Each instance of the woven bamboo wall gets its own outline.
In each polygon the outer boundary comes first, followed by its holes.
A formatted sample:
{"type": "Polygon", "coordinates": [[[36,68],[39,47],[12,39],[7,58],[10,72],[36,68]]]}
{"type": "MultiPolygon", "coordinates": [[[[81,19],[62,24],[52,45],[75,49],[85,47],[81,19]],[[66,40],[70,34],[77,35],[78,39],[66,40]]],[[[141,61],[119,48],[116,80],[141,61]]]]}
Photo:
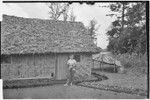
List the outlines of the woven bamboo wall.
{"type": "Polygon", "coordinates": [[[12,60],[11,59],[11,64],[1,64],[1,75],[2,79],[10,79],[27,78],[44,77],[48,77],[51,78],[51,73],[54,73],[55,76],[55,56],[51,54],[49,54],[45,55],[41,54],[39,55],[13,55],[11,56],[12,60]]]}
{"type": "MultiPolygon", "coordinates": [[[[11,64],[1,64],[1,75],[2,79],[13,79],[26,78],[47,77],[52,78],[51,75],[52,72],[54,77],[56,74],[56,79],[65,79],[66,77],[67,64],[66,64],[68,59],[68,55],[66,54],[57,54],[57,56],[53,54],[43,54],[37,55],[37,54],[35,55],[13,55],[11,56],[12,58],[11,64]],[[57,58],[57,62],[56,60],[57,58]]],[[[92,56],[89,54],[81,54],[81,60],[77,65],[77,71],[76,76],[83,76],[87,75],[89,76],[91,75],[92,61],[92,56]]]]}

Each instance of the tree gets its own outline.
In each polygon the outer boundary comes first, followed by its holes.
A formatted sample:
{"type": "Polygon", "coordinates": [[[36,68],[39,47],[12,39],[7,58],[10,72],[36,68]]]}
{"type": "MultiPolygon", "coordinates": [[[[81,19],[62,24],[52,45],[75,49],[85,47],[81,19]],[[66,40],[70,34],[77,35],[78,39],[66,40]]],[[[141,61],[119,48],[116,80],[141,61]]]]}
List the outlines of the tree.
{"type": "Polygon", "coordinates": [[[89,24],[88,29],[90,34],[89,34],[92,38],[93,41],[97,44],[96,42],[97,38],[96,39],[97,31],[98,30],[100,26],[98,25],[99,26],[95,26],[97,25],[97,21],[94,19],[92,19],[89,24]]]}
{"type": "Polygon", "coordinates": [[[133,36],[133,39],[131,39],[131,43],[132,45],[132,40],[134,39],[136,39],[137,42],[135,44],[133,49],[139,54],[139,53],[143,53],[142,54],[146,52],[147,48],[147,41],[146,37],[147,39],[146,26],[146,4],[144,2],[140,2],[135,5],[133,5],[133,8],[128,11],[127,14],[128,15],[127,18],[129,20],[128,22],[128,26],[130,34],[129,34],[132,38],[133,36]]]}
{"type": "Polygon", "coordinates": [[[66,21],[67,21],[68,17],[68,9],[65,9],[67,10],[62,13],[63,17],[63,20],[66,21]]]}
{"type": "Polygon", "coordinates": [[[64,19],[64,21],[66,21],[68,17],[67,13],[69,8],[69,4],[67,3],[49,3],[47,4],[48,6],[50,11],[49,12],[50,18],[53,20],[59,20],[60,16],[62,15],[64,19]]]}
{"type": "Polygon", "coordinates": [[[69,20],[73,22],[75,22],[76,18],[76,17],[73,12],[73,10],[72,10],[70,15],[70,19],[69,20]]]}
{"type": "Polygon", "coordinates": [[[146,43],[147,45],[146,36],[146,25],[145,21],[146,17],[145,10],[145,3],[139,2],[137,3],[126,3],[122,4],[122,8],[123,7],[121,11],[120,10],[120,8],[121,6],[118,6],[118,4],[114,5],[110,7],[111,11],[115,11],[119,12],[119,11],[121,12],[122,10],[122,16],[119,16],[119,18],[113,22],[112,21],[112,25],[111,30],[110,30],[106,33],[109,37],[109,44],[108,46],[109,50],[110,50],[117,53],[117,52],[126,53],[126,52],[131,53],[133,52],[142,53],[146,52],[146,43]],[[117,45],[117,46],[114,45],[118,44],[117,45]],[[124,8],[124,12],[123,10],[124,8]],[[112,44],[113,43],[115,44],[112,44]]]}
{"type": "Polygon", "coordinates": [[[111,11],[115,13],[108,14],[105,16],[109,16],[113,17],[113,16],[117,17],[117,20],[112,23],[114,27],[118,27],[118,28],[120,32],[120,34],[124,34],[124,27],[126,23],[125,17],[126,17],[125,11],[126,13],[129,8],[130,10],[130,4],[127,2],[119,2],[115,3],[110,4],[110,6],[109,6],[111,11]]]}

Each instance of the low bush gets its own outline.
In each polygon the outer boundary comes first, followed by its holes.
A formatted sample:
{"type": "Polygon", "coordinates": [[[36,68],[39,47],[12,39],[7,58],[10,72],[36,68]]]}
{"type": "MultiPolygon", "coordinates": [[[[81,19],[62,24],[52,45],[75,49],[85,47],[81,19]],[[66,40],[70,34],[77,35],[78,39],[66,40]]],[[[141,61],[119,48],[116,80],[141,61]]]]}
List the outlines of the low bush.
{"type": "Polygon", "coordinates": [[[146,74],[147,72],[147,62],[148,64],[147,59],[147,54],[146,53],[143,55],[138,55],[134,53],[130,55],[131,54],[125,53],[127,54],[116,55],[116,57],[120,62],[121,60],[121,63],[127,71],[133,70],[131,71],[136,71],[139,70],[137,71],[143,74],[146,74]]]}

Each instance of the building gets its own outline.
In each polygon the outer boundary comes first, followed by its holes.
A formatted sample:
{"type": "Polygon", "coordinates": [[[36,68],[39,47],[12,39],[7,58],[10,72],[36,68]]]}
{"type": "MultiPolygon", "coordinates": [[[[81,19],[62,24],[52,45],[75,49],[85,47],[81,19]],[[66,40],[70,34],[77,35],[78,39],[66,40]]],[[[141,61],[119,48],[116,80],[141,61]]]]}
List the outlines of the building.
{"type": "Polygon", "coordinates": [[[70,54],[74,54],[76,56],[74,56],[78,63],[79,69],[82,65],[82,67],[86,68],[88,73],[90,73],[90,70],[92,66],[92,54],[95,53],[99,52],[99,50],[96,46],[92,41],[88,31],[85,29],[84,25],[80,22],[55,21],[53,20],[45,20],[33,18],[26,18],[4,15],[3,16],[3,17],[1,25],[1,75],[2,79],[15,79],[26,78],[47,77],[59,80],[67,78],[66,77],[67,61],[70,54]]]}

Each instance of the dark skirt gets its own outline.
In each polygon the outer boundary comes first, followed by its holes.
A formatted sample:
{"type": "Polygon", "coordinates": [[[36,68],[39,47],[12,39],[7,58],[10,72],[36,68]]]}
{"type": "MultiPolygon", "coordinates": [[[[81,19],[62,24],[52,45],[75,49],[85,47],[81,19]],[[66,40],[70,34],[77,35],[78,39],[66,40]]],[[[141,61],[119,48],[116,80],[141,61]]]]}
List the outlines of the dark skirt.
{"type": "Polygon", "coordinates": [[[74,71],[72,67],[69,71],[69,68],[67,74],[67,78],[69,81],[69,83],[73,82],[73,81],[75,70],[74,71]]]}

